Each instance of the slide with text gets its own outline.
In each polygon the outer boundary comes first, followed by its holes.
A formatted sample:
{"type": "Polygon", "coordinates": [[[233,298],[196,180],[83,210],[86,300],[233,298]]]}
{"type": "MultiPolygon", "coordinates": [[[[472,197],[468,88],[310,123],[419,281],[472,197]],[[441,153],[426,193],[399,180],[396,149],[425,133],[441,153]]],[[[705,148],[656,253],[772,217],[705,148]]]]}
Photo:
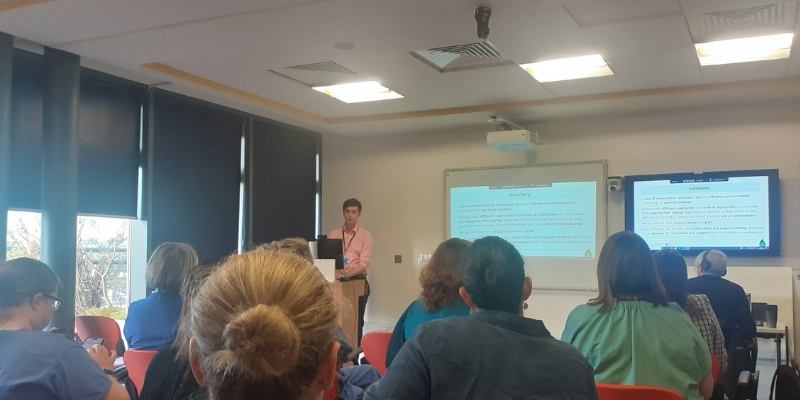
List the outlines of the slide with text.
{"type": "Polygon", "coordinates": [[[451,188],[450,197],[451,215],[450,236],[471,240],[487,236],[499,236],[509,241],[526,257],[549,257],[592,258],[596,257],[596,217],[597,207],[596,182],[570,182],[544,185],[487,187],[489,186],[451,188]]]}
{"type": "Polygon", "coordinates": [[[769,249],[769,201],[768,178],[764,176],[748,177],[735,177],[702,181],[646,181],[634,183],[634,230],[645,239],[652,249],[676,248],[681,249],[711,248],[728,249],[769,249]]]}

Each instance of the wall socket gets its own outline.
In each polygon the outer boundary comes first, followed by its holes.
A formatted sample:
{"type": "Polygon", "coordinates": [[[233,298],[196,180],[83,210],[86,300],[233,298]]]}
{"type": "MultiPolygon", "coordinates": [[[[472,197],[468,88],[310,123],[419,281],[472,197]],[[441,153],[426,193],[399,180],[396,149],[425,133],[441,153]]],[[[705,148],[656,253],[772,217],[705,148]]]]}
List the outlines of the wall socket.
{"type": "Polygon", "coordinates": [[[395,255],[394,258],[394,262],[398,264],[401,263],[402,263],[402,255],[395,255]]]}

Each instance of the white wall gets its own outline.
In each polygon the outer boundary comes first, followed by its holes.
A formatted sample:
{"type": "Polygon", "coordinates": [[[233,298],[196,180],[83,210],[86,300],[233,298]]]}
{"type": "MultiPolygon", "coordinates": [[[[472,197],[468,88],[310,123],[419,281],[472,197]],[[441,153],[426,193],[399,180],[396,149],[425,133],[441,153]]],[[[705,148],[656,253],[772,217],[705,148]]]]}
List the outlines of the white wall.
{"type": "MultiPolygon", "coordinates": [[[[368,325],[392,326],[408,304],[419,295],[417,255],[431,253],[444,237],[443,169],[522,164],[527,162],[548,163],[604,159],[608,161],[609,175],[626,175],[694,171],[770,168],[779,168],[782,185],[782,258],[730,259],[731,266],[785,266],[800,272],[800,141],[800,104],[762,103],[734,107],[665,111],[643,115],[548,121],[548,144],[541,146],[535,156],[499,153],[484,144],[488,128],[466,132],[403,136],[378,136],[363,138],[324,135],[322,168],[323,196],[322,224],[324,233],[342,224],[341,204],[344,199],[354,196],[363,202],[364,208],[361,224],[372,232],[375,242],[374,257],[369,276],[373,290],[366,317],[368,325]],[[402,264],[394,264],[394,255],[403,255],[402,264]]],[[[563,327],[562,316],[538,315],[564,299],[568,302],[589,298],[592,293],[548,293],[544,304],[538,304],[530,310],[533,316],[543,320],[557,337],[563,327]]],[[[609,234],[624,229],[623,195],[615,194],[609,198],[609,234]]]]}

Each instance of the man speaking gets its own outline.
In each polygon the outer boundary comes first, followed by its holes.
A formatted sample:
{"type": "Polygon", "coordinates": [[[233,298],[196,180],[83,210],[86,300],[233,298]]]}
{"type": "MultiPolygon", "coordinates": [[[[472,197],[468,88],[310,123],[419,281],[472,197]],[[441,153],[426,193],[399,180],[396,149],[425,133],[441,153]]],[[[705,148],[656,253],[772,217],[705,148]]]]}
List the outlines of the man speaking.
{"type": "Polygon", "coordinates": [[[357,199],[351,198],[343,203],[344,224],[341,228],[333,229],[327,237],[334,239],[342,239],[343,244],[344,268],[338,278],[343,280],[350,279],[365,279],[365,295],[360,297],[358,303],[358,340],[359,346],[363,333],[365,309],[370,292],[369,284],[366,278],[370,264],[373,242],[371,234],[365,229],[358,225],[358,220],[361,215],[362,205],[357,199]]]}

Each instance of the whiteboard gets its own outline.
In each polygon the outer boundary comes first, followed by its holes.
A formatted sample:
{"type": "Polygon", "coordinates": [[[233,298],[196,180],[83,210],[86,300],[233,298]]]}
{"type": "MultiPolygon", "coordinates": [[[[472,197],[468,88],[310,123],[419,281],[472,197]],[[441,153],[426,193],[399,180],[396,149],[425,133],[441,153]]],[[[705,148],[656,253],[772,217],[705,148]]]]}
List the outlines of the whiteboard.
{"type": "Polygon", "coordinates": [[[538,290],[589,290],[597,288],[596,269],[597,256],[607,237],[607,163],[603,160],[585,162],[468,169],[449,169],[444,171],[445,193],[445,237],[460,237],[470,240],[490,235],[503,237],[516,246],[523,255],[527,272],[538,290]]]}

